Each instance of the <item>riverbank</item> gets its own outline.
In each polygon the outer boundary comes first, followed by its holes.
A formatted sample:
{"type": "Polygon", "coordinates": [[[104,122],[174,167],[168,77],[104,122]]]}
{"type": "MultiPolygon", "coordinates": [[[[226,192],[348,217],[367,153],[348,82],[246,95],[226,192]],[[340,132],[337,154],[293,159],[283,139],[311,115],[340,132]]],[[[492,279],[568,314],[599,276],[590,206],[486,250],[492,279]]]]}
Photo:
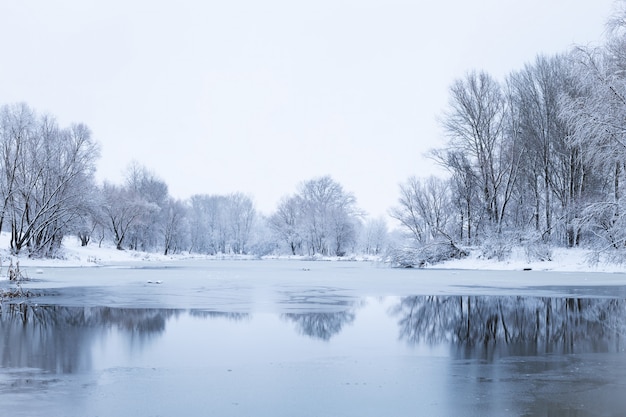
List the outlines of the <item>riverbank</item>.
{"type": "MultiPolygon", "coordinates": [[[[9,266],[18,262],[21,268],[28,270],[52,267],[90,267],[117,264],[140,263],[167,263],[197,259],[204,260],[250,260],[259,258],[251,256],[181,254],[165,255],[159,253],[128,250],[118,250],[111,244],[104,243],[100,246],[96,243],[83,247],[77,238],[69,238],[64,241],[62,249],[57,259],[32,259],[25,257],[11,255],[8,249],[10,236],[3,232],[0,236],[0,276],[4,277],[9,266]]],[[[482,256],[479,250],[473,250],[468,257],[427,266],[428,269],[493,270],[507,271],[526,270],[538,271],[585,272],[626,273],[626,265],[603,261],[591,262],[592,252],[585,249],[553,248],[550,261],[529,260],[523,248],[514,248],[506,260],[488,259],[482,256]]],[[[380,258],[359,256],[340,258],[333,257],[325,258],[316,258],[293,256],[269,256],[268,259],[303,260],[338,261],[365,261],[383,264],[384,260],[380,258]]]]}

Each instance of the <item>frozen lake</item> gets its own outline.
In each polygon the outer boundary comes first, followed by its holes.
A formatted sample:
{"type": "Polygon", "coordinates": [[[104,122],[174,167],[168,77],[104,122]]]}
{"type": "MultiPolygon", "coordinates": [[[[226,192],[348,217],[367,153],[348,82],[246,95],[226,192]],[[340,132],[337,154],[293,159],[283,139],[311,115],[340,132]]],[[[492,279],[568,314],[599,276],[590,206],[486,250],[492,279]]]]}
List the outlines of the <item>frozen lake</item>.
{"type": "Polygon", "coordinates": [[[190,261],[167,264],[142,263],[93,268],[47,268],[27,273],[33,279],[23,287],[42,295],[18,304],[3,303],[0,319],[0,407],[4,416],[92,416],[410,416],[618,416],[626,411],[626,275],[620,274],[430,270],[398,270],[371,263],[282,261],[190,261]]]}

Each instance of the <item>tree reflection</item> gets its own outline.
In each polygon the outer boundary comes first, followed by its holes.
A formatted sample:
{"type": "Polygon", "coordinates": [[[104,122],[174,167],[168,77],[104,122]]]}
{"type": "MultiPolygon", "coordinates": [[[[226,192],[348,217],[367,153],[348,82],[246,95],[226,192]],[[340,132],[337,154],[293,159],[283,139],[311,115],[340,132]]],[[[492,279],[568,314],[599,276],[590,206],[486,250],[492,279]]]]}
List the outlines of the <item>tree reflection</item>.
{"type": "Polygon", "coordinates": [[[333,336],[339,333],[346,324],[350,324],[355,320],[356,314],[351,310],[347,311],[333,312],[286,313],[280,316],[286,320],[293,321],[296,325],[299,333],[315,338],[321,339],[327,341],[333,336]]]}
{"type": "Polygon", "coordinates": [[[400,317],[400,337],[411,343],[424,343],[434,344],[446,342],[462,349],[493,351],[495,347],[522,348],[524,352],[547,352],[558,351],[565,353],[584,351],[602,351],[619,349],[620,336],[626,334],[626,300],[614,299],[528,297],[511,296],[507,297],[485,296],[413,296],[403,298],[391,313],[400,317]]]}
{"type": "Polygon", "coordinates": [[[222,318],[233,321],[241,321],[250,319],[250,314],[248,313],[227,312],[204,310],[190,310],[189,314],[194,317],[207,318],[215,319],[222,318]]]}
{"type": "Polygon", "coordinates": [[[91,367],[91,346],[96,337],[114,327],[131,335],[131,340],[135,337],[144,338],[161,334],[165,329],[166,322],[170,317],[180,314],[179,310],[149,309],[124,309],[104,307],[83,307],[35,306],[25,304],[2,304],[0,318],[0,334],[2,338],[0,345],[0,364],[4,367],[21,367],[38,368],[46,371],[60,373],[71,373],[91,367]]]}

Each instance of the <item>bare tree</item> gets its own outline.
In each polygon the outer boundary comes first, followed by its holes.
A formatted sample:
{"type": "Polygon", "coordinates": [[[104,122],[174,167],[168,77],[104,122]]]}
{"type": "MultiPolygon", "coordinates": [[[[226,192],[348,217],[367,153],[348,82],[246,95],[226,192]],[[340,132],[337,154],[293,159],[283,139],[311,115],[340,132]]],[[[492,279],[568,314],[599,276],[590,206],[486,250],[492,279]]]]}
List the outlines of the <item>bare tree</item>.
{"type": "Polygon", "coordinates": [[[577,92],[566,96],[562,114],[571,126],[570,138],[572,145],[579,149],[579,156],[592,170],[582,172],[587,173],[586,182],[593,184],[594,195],[588,195],[578,220],[585,230],[597,237],[598,247],[603,250],[610,248],[617,249],[622,253],[626,247],[626,235],[623,231],[626,221],[624,215],[626,208],[622,197],[626,180],[626,86],[626,54],[624,50],[626,43],[626,26],[625,22],[626,10],[622,9],[611,18],[609,36],[605,45],[599,48],[578,48],[571,56],[578,85],[577,92]]]}
{"type": "MultiPolygon", "coordinates": [[[[464,154],[468,161],[476,179],[483,211],[489,223],[497,232],[501,230],[507,207],[513,194],[513,185],[516,179],[519,165],[519,155],[513,138],[506,136],[506,125],[507,109],[505,96],[499,83],[486,73],[471,72],[463,79],[455,81],[450,89],[450,106],[443,119],[443,126],[450,140],[447,146],[448,152],[464,154]]],[[[455,172],[460,166],[449,165],[448,167],[459,177],[469,177],[463,172],[455,172]]],[[[440,162],[445,165],[448,158],[444,158],[440,162]]]]}
{"type": "Polygon", "coordinates": [[[303,182],[300,186],[299,194],[301,203],[301,213],[303,217],[303,229],[305,236],[305,241],[308,245],[311,254],[332,255],[342,256],[351,240],[355,240],[354,226],[353,222],[357,221],[361,214],[356,205],[356,198],[350,193],[346,193],[341,185],[333,180],[329,175],[303,182]]]}
{"type": "Polygon", "coordinates": [[[250,236],[255,219],[256,212],[252,198],[241,193],[235,193],[228,196],[225,201],[226,205],[225,210],[228,216],[228,221],[230,232],[230,246],[232,251],[237,254],[245,254],[247,245],[250,239],[250,236]]]}
{"type": "Polygon", "coordinates": [[[224,253],[243,254],[247,253],[247,246],[250,241],[256,217],[256,211],[252,198],[242,193],[234,193],[229,195],[193,195],[190,202],[189,219],[191,230],[190,238],[192,251],[210,254],[224,253]]]}
{"type": "Polygon", "coordinates": [[[1,110],[3,174],[0,189],[3,195],[0,223],[8,216],[11,223],[11,250],[17,254],[27,247],[30,256],[54,256],[61,244],[63,237],[86,212],[88,203],[85,199],[93,185],[93,174],[95,170],[95,161],[99,154],[98,145],[91,139],[91,133],[85,125],[77,124],[62,130],[51,116],[39,116],[25,105],[6,106],[1,110]]]}
{"type": "Polygon", "coordinates": [[[288,197],[283,197],[280,202],[275,213],[270,216],[269,221],[270,228],[274,232],[278,239],[286,244],[292,255],[296,255],[302,249],[301,211],[301,203],[298,196],[292,196],[288,197]]]}
{"type": "Polygon", "coordinates": [[[144,200],[148,209],[142,215],[134,224],[127,237],[129,245],[132,249],[148,251],[157,249],[163,244],[161,231],[163,230],[168,219],[169,192],[167,184],[154,173],[134,160],[127,168],[125,178],[125,186],[135,194],[140,199],[144,200]]]}
{"type": "Polygon", "coordinates": [[[133,190],[127,187],[114,185],[109,183],[104,183],[102,189],[104,201],[102,209],[117,249],[121,250],[130,230],[138,224],[144,216],[153,209],[152,205],[142,198],[133,190]]]}
{"type": "Polygon", "coordinates": [[[164,245],[164,255],[167,255],[173,252],[175,253],[185,246],[188,231],[186,227],[187,206],[182,201],[169,198],[163,211],[164,214],[162,230],[164,245]]]}
{"type": "Polygon", "coordinates": [[[400,192],[399,205],[391,209],[390,215],[398,220],[405,228],[409,230],[413,238],[419,243],[425,243],[443,237],[452,241],[448,228],[448,223],[452,214],[449,183],[442,179],[432,176],[423,181],[415,177],[410,177],[405,183],[400,185],[400,192]]]}
{"type": "Polygon", "coordinates": [[[569,140],[570,126],[562,116],[563,96],[574,92],[575,84],[569,63],[563,55],[557,55],[552,57],[538,56],[534,63],[526,65],[524,70],[510,74],[508,81],[511,105],[516,123],[515,127],[524,156],[523,163],[525,181],[522,186],[532,191],[528,196],[534,203],[532,222],[536,232],[540,234],[545,242],[550,241],[555,230],[560,232],[558,236],[567,239],[572,245],[575,241],[572,219],[575,215],[575,204],[582,190],[582,174],[584,170],[580,156],[580,147],[575,145],[569,140]],[[556,226],[563,226],[560,230],[556,226]]]}
{"type": "Polygon", "coordinates": [[[36,116],[33,110],[23,103],[13,105],[5,105],[0,110],[0,134],[2,158],[2,163],[0,167],[2,171],[2,177],[0,183],[0,189],[2,196],[2,205],[0,213],[0,230],[2,230],[5,218],[9,209],[9,205],[17,191],[18,186],[17,181],[18,169],[23,163],[24,149],[28,141],[35,135],[36,123],[36,116]]]}
{"type": "Polygon", "coordinates": [[[365,223],[362,229],[361,244],[361,250],[368,255],[380,255],[384,252],[388,239],[388,228],[387,223],[382,216],[374,219],[368,219],[365,223]]]}

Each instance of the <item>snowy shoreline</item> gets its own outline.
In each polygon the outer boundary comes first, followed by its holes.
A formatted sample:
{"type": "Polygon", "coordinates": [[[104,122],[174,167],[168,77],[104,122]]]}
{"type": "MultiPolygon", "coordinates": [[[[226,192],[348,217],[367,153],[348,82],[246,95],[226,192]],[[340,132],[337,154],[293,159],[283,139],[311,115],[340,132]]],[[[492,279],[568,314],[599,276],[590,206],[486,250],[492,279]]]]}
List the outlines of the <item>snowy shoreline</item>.
{"type": "MultiPolygon", "coordinates": [[[[254,256],[181,254],[169,255],[127,250],[117,250],[114,246],[104,244],[100,247],[94,243],[84,247],[80,246],[78,239],[70,238],[64,242],[61,252],[61,257],[57,259],[32,259],[25,257],[11,255],[7,248],[0,251],[2,261],[0,268],[7,268],[10,264],[19,262],[21,268],[79,267],[95,267],[115,264],[138,263],[167,263],[198,260],[265,260],[310,261],[371,262],[381,265],[385,263],[381,258],[369,256],[327,257],[283,256],[268,256],[260,258],[254,256]]],[[[480,250],[473,250],[468,257],[427,266],[423,269],[514,271],[588,272],[597,273],[626,273],[626,265],[599,261],[595,265],[589,262],[591,251],[577,248],[572,249],[556,248],[552,249],[552,261],[530,261],[526,258],[523,248],[515,248],[508,259],[500,261],[495,259],[486,259],[480,256],[480,250]]],[[[8,248],[7,236],[0,237],[0,247],[8,248]]]]}

